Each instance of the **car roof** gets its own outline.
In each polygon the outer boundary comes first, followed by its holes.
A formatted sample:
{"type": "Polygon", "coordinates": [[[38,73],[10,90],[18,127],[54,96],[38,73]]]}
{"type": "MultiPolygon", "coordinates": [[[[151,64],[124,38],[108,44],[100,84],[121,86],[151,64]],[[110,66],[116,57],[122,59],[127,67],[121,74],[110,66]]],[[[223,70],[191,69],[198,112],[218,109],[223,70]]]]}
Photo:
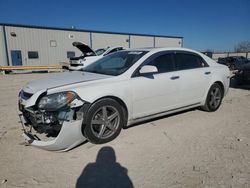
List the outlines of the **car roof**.
{"type": "Polygon", "coordinates": [[[146,47],[148,48],[143,48],[127,49],[127,51],[144,51],[153,52],[168,51],[183,51],[190,52],[199,53],[200,55],[200,52],[190,49],[186,48],[178,47],[146,47]]]}

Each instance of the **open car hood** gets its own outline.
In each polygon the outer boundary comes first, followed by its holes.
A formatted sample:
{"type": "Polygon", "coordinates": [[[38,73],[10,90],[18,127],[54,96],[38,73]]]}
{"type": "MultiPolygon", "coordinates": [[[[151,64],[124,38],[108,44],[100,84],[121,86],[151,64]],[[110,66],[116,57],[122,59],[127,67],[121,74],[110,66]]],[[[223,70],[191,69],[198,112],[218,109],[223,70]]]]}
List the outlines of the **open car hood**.
{"type": "Polygon", "coordinates": [[[83,54],[84,56],[95,55],[96,55],[95,51],[90,48],[89,46],[84,44],[80,42],[73,42],[72,45],[79,49],[83,54]]]}

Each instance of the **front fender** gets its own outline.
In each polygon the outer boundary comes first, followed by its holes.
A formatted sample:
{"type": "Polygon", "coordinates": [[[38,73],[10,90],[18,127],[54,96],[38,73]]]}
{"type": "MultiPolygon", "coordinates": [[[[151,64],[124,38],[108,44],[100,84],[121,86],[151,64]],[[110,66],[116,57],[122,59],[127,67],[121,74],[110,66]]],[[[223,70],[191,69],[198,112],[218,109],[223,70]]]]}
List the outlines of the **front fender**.
{"type": "Polygon", "coordinates": [[[130,117],[131,107],[131,92],[129,89],[129,82],[125,80],[126,81],[115,81],[112,83],[104,83],[84,85],[80,85],[76,87],[64,88],[56,88],[52,90],[48,90],[48,93],[52,93],[59,92],[65,90],[67,90],[74,91],[82,100],[92,104],[93,103],[99,99],[102,98],[109,96],[118,98],[124,102],[127,108],[128,112],[128,116],[130,117]]]}

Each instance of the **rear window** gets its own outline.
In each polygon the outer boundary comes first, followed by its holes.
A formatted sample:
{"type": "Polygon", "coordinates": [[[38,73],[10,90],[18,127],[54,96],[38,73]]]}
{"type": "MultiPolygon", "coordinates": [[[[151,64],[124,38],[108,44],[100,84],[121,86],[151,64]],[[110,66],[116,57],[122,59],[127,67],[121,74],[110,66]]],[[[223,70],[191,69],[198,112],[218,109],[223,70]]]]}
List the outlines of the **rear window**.
{"type": "Polygon", "coordinates": [[[174,56],[176,67],[177,70],[181,70],[192,69],[197,68],[206,67],[207,65],[202,58],[198,56],[193,54],[179,53],[177,54],[174,55],[174,56]]]}

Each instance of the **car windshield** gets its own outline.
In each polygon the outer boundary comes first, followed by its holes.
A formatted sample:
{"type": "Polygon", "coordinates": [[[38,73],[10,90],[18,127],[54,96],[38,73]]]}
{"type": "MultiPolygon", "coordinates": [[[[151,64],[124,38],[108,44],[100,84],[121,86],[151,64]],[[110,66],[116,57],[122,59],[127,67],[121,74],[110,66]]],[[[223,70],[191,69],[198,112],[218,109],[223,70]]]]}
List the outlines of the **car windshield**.
{"type": "Polygon", "coordinates": [[[102,54],[107,50],[103,48],[99,49],[98,48],[95,52],[98,56],[102,54]]]}
{"type": "Polygon", "coordinates": [[[114,53],[113,53],[104,57],[83,69],[83,71],[87,72],[91,72],[101,74],[116,76],[121,74],[125,72],[127,70],[137,61],[144,55],[148,52],[146,51],[122,51],[114,53]]]}

